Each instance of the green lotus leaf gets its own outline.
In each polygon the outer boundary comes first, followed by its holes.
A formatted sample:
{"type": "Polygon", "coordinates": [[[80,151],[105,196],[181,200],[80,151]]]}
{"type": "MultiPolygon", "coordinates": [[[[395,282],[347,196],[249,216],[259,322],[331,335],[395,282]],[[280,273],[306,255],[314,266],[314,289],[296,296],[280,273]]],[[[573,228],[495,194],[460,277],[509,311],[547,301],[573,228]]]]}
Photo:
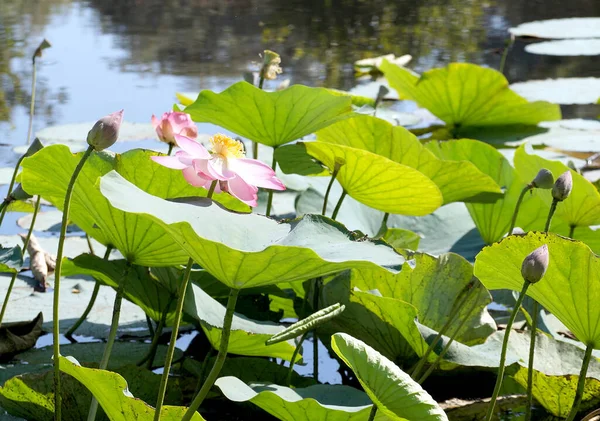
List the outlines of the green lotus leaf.
{"type": "Polygon", "coordinates": [[[302,143],[294,143],[296,144],[287,145],[277,148],[274,153],[278,164],[283,173],[288,174],[310,175],[315,176],[321,175],[325,176],[330,174],[328,170],[320,163],[307,153],[306,149],[302,143]]]}
{"type": "Polygon", "coordinates": [[[385,241],[392,246],[395,250],[406,249],[413,250],[417,250],[421,237],[417,234],[409,230],[402,229],[398,228],[389,228],[385,233],[382,238],[385,241]]]}
{"type": "Polygon", "coordinates": [[[332,94],[338,96],[350,97],[353,106],[360,107],[367,105],[371,107],[375,107],[375,99],[366,96],[360,95],[355,94],[351,92],[345,91],[330,88],[326,90],[332,94]]]}
{"type": "MultiPolygon", "coordinates": [[[[545,168],[551,171],[556,179],[564,172],[570,171],[573,179],[573,187],[571,193],[567,199],[557,205],[555,215],[563,220],[570,225],[579,226],[600,225],[600,194],[593,184],[582,176],[559,161],[551,161],[534,154],[527,154],[524,144],[517,149],[515,156],[515,166],[522,179],[526,179],[533,180],[539,169],[545,168]]],[[[552,201],[551,190],[542,190],[538,194],[549,207],[552,201]]],[[[535,228],[543,229],[543,225],[535,228]]]]}
{"type": "Polygon", "coordinates": [[[23,257],[21,247],[17,246],[11,247],[9,248],[0,246],[0,273],[14,273],[20,270],[23,263],[23,257]]]}
{"type": "Polygon", "coordinates": [[[342,385],[324,385],[320,384],[307,387],[293,389],[275,384],[267,383],[252,383],[248,385],[236,377],[229,376],[219,378],[215,384],[229,400],[236,402],[251,402],[282,421],[362,421],[368,418],[372,405],[371,401],[365,393],[351,387],[342,385]]]}
{"type": "MultiPolygon", "coordinates": [[[[165,234],[163,229],[149,221],[134,215],[127,215],[113,208],[95,186],[97,179],[112,170],[118,171],[124,178],[146,190],[150,194],[163,198],[177,198],[193,196],[206,196],[207,190],[190,186],[185,180],[181,172],[168,169],[154,162],[149,158],[157,153],[145,150],[133,150],[120,155],[112,155],[104,152],[93,154],[85,165],[76,183],[72,199],[70,215],[71,221],[101,243],[115,247],[132,263],[147,266],[168,266],[186,263],[188,255],[165,234]]],[[[62,210],[66,189],[73,171],[80,159],[82,154],[73,155],[65,145],[53,145],[45,148],[23,162],[22,183],[25,189],[32,194],[40,195],[62,210]]],[[[224,206],[237,211],[247,211],[248,207],[224,192],[215,196],[215,200],[220,201],[224,206]]]]}
{"type": "Polygon", "coordinates": [[[397,90],[401,97],[414,100],[420,106],[427,109],[450,126],[457,127],[482,126],[501,126],[522,124],[535,125],[542,121],[557,120],[561,118],[560,106],[543,101],[529,102],[511,90],[505,77],[498,71],[473,64],[463,63],[452,63],[445,67],[430,70],[419,76],[404,68],[391,64],[384,60],[380,67],[392,87],[397,90]]]}
{"type": "Polygon", "coordinates": [[[500,188],[490,176],[481,172],[472,162],[440,159],[421,144],[417,137],[401,126],[395,126],[385,121],[375,117],[361,115],[334,124],[317,132],[317,137],[319,141],[352,147],[368,151],[385,157],[393,161],[416,169],[432,180],[439,188],[443,195],[445,204],[456,201],[478,201],[486,193],[495,193],[495,200],[502,196],[500,188]]]}
{"type": "Polygon", "coordinates": [[[425,390],[391,361],[363,342],[343,333],[336,333],[332,338],[332,347],[335,352],[353,371],[368,395],[380,411],[393,420],[449,420],[441,408],[425,390]]]}
{"type": "Polygon", "coordinates": [[[380,265],[393,269],[401,265],[404,259],[385,244],[368,241],[357,242],[350,239],[350,234],[342,225],[324,217],[311,215],[291,222],[280,224],[273,220],[256,214],[236,214],[225,210],[208,200],[198,201],[198,205],[170,202],[144,192],[113,171],[100,180],[100,190],[114,207],[128,213],[134,214],[161,228],[189,254],[191,258],[223,283],[232,288],[241,289],[297,280],[304,280],[329,274],[353,267],[380,265]]]}
{"type": "Polygon", "coordinates": [[[550,233],[530,232],[522,236],[511,236],[483,249],[476,257],[474,273],[488,289],[508,289],[520,291],[522,287],[521,266],[524,258],[535,249],[547,244],[550,257],[547,272],[541,281],[530,286],[527,293],[553,314],[572,331],[580,341],[597,349],[600,348],[600,308],[597,304],[600,299],[600,258],[593,253],[588,246],[581,242],[572,240],[550,233]]]}
{"type": "Polygon", "coordinates": [[[303,144],[310,155],[322,162],[333,171],[338,161],[343,163],[336,178],[349,195],[364,204],[384,212],[407,215],[420,216],[429,214],[441,206],[443,202],[442,194],[434,182],[422,173],[408,166],[400,164],[382,156],[364,150],[346,146],[320,142],[307,142],[303,144]]]}
{"type": "Polygon", "coordinates": [[[34,204],[30,201],[31,200],[25,201],[18,200],[10,203],[7,208],[7,212],[33,213],[35,208],[34,204]]]}
{"type": "MultiPolygon", "coordinates": [[[[535,174],[530,178],[522,179],[510,163],[498,150],[487,144],[475,140],[465,139],[442,142],[429,142],[426,146],[438,156],[445,159],[466,160],[471,162],[484,173],[489,175],[501,186],[505,188],[504,198],[493,203],[466,203],[467,208],[485,243],[490,244],[500,239],[508,231],[517,200],[522,190],[535,176],[541,167],[535,167],[535,174]]],[[[527,229],[546,220],[548,209],[539,197],[540,189],[536,189],[535,193],[524,196],[517,221],[517,226],[527,229]]]]}
{"type": "MultiPolygon", "coordinates": [[[[128,392],[126,380],[118,374],[107,371],[82,367],[76,362],[66,357],[60,357],[60,367],[61,371],[72,376],[85,386],[94,396],[111,421],[146,420],[154,420],[155,410],[143,401],[135,398],[128,392]]],[[[187,409],[186,407],[164,406],[161,411],[161,419],[169,421],[181,420],[187,409]]],[[[204,419],[196,412],[191,420],[199,421],[204,419]]]]}
{"type": "Polygon", "coordinates": [[[215,124],[255,142],[274,147],[299,139],[341,119],[353,115],[350,97],[331,94],[327,89],[294,85],[281,91],[273,92],[266,92],[246,82],[242,81],[234,84],[219,94],[207,90],[201,91],[195,102],[185,108],[185,112],[190,114],[194,121],[215,124]]]}

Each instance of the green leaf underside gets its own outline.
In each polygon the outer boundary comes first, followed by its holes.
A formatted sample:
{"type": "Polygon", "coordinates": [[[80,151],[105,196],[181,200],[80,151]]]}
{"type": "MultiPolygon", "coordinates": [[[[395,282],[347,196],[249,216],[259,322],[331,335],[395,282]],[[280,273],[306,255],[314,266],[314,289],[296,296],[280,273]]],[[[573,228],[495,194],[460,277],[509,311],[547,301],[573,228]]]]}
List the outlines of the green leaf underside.
{"type": "MultiPolygon", "coordinates": [[[[61,371],[72,376],[84,385],[94,396],[111,421],[148,420],[153,420],[155,411],[152,407],[140,400],[136,399],[127,392],[127,383],[124,378],[117,374],[107,371],[82,367],[67,357],[60,357],[60,367],[61,371]]],[[[187,409],[186,407],[164,406],[161,411],[161,420],[180,421],[187,409]]],[[[204,419],[196,412],[191,420],[200,421],[204,419]]]]}
{"type": "Polygon", "coordinates": [[[305,388],[298,388],[292,389],[287,387],[269,383],[252,383],[248,385],[236,377],[220,377],[215,384],[229,400],[236,402],[251,402],[282,421],[312,421],[316,420],[341,421],[361,421],[367,418],[372,406],[371,401],[365,393],[351,387],[342,385],[316,385],[305,388]]]}
{"type": "Polygon", "coordinates": [[[361,341],[343,333],[338,333],[332,336],[332,348],[336,353],[353,371],[368,395],[381,411],[391,419],[401,420],[405,419],[412,420],[447,420],[448,418],[444,412],[427,392],[392,362],[378,352],[361,341]]]}
{"type": "MultiPolygon", "coordinates": [[[[174,198],[192,196],[206,196],[207,190],[190,186],[183,177],[181,171],[171,170],[151,161],[150,157],[157,153],[144,150],[133,150],[120,155],[113,155],[106,153],[94,153],[86,163],[75,185],[71,205],[70,220],[94,238],[105,245],[110,244],[119,250],[130,262],[146,266],[168,266],[186,263],[188,255],[157,225],[136,215],[129,215],[113,208],[97,189],[96,185],[97,179],[112,170],[116,170],[126,179],[140,186],[151,194],[164,198],[174,198]]],[[[32,194],[40,195],[62,210],[66,189],[73,171],[80,159],[82,154],[73,155],[66,145],[51,145],[23,161],[22,183],[25,189],[32,194]]],[[[227,194],[223,193],[215,196],[215,200],[220,200],[226,206],[233,206],[233,210],[244,211],[249,208],[227,194]]]]}
{"type": "Polygon", "coordinates": [[[206,90],[202,91],[194,103],[185,108],[185,112],[190,114],[194,121],[212,123],[224,128],[255,142],[274,147],[299,139],[339,120],[353,115],[350,97],[332,94],[325,88],[312,88],[300,85],[294,85],[281,91],[273,92],[266,92],[246,82],[242,81],[234,84],[219,94],[206,90]]]}
{"type": "Polygon", "coordinates": [[[421,237],[417,234],[411,231],[403,229],[397,228],[389,228],[383,236],[383,240],[392,246],[395,250],[406,249],[413,250],[417,250],[421,237]]]}
{"type": "Polygon", "coordinates": [[[519,124],[536,125],[542,121],[557,120],[561,118],[560,106],[543,101],[529,102],[511,90],[505,77],[499,71],[467,63],[451,63],[447,67],[430,70],[419,76],[404,68],[391,64],[384,60],[380,67],[392,87],[397,90],[401,97],[414,100],[420,106],[429,110],[436,116],[451,126],[501,126],[519,124]]]}
{"type": "Polygon", "coordinates": [[[548,269],[541,281],[530,286],[527,293],[552,313],[573,332],[578,339],[586,344],[591,344],[597,350],[600,346],[600,287],[600,258],[593,253],[586,244],[549,233],[530,232],[523,236],[511,236],[482,250],[476,258],[474,273],[488,289],[508,289],[521,291],[523,282],[520,270],[524,258],[535,249],[546,244],[550,255],[548,269]]]}
{"type": "Polygon", "coordinates": [[[205,201],[201,206],[166,201],[146,193],[124,179],[114,171],[101,178],[100,186],[101,191],[113,206],[126,212],[136,214],[150,222],[161,227],[200,265],[223,283],[233,288],[239,289],[313,278],[353,267],[380,265],[393,269],[402,264],[403,258],[385,244],[369,241],[357,242],[350,239],[349,233],[342,225],[322,216],[308,215],[291,223],[282,223],[254,214],[235,214],[224,210],[214,204],[205,201]]]}
{"type": "Polygon", "coordinates": [[[22,251],[20,247],[16,246],[10,248],[0,247],[0,273],[13,273],[17,271],[21,268],[23,261],[22,251]]]}
{"type": "Polygon", "coordinates": [[[417,216],[428,215],[443,204],[442,194],[434,182],[420,172],[408,166],[397,163],[384,157],[361,149],[321,142],[305,142],[307,153],[322,162],[333,171],[337,159],[344,163],[339,170],[336,178],[349,195],[364,204],[381,211],[390,213],[417,216]]]}
{"type": "Polygon", "coordinates": [[[440,159],[422,145],[418,138],[407,130],[400,126],[395,126],[379,118],[368,116],[357,116],[337,123],[319,131],[316,136],[319,141],[352,147],[368,151],[382,156],[400,164],[406,165],[419,171],[432,180],[439,188],[443,195],[445,204],[456,201],[476,200],[476,196],[483,193],[492,193],[501,194],[500,188],[490,176],[483,173],[471,162],[465,161],[440,159]]]}

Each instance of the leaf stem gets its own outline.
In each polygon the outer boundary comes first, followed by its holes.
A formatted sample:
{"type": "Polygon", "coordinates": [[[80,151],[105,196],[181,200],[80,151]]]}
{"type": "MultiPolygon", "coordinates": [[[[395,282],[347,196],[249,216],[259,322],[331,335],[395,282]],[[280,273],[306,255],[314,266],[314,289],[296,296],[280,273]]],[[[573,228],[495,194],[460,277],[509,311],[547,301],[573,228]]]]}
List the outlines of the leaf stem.
{"type": "Polygon", "coordinates": [[[232,288],[230,291],[225,314],[222,332],[219,349],[215,362],[207,378],[199,392],[194,399],[182,419],[182,421],[190,421],[195,413],[202,403],[217,379],[226,358],[234,312],[239,292],[239,290],[232,288]]]}
{"type": "MultiPolygon", "coordinates": [[[[22,162],[25,157],[24,153],[18,160],[15,166],[13,173],[7,192],[6,198],[8,198],[12,192],[19,169],[22,162]]],[[[0,206],[0,226],[1,226],[5,215],[8,209],[9,202],[5,200],[0,206]]]]}
{"type": "MultiPolygon", "coordinates": [[[[110,330],[100,363],[99,364],[99,369],[104,370],[107,368],[115,341],[118,329],[122,300],[125,287],[131,267],[131,263],[127,261],[122,277],[118,285],[113,307],[113,311],[110,330]]],[[[87,420],[91,421],[95,420],[98,407],[98,402],[96,398],[92,397],[87,420]]]]}
{"type": "Polygon", "coordinates": [[[55,421],[60,421],[62,405],[61,400],[61,388],[59,360],[60,355],[59,316],[60,288],[60,280],[64,250],[64,245],[69,217],[71,199],[76,181],[85,163],[94,150],[93,146],[89,146],[81,158],[72,175],[66,190],[63,211],[60,234],[57,253],[55,273],[55,281],[53,297],[53,345],[54,371],[55,417],[55,421]]]}
{"type": "Polygon", "coordinates": [[[95,253],[91,240],[90,236],[86,233],[85,232],[85,236],[88,247],[90,251],[90,254],[95,255],[95,253]]]}
{"type": "Polygon", "coordinates": [[[500,360],[499,364],[498,375],[493,393],[490,401],[485,419],[485,421],[491,421],[494,413],[495,404],[502,385],[504,375],[507,349],[510,333],[512,329],[512,326],[520,308],[527,291],[531,283],[527,281],[524,281],[523,287],[516,302],[507,324],[503,341],[500,360]]]}
{"type": "Polygon", "coordinates": [[[295,348],[290,361],[290,366],[288,371],[286,385],[291,386],[293,371],[294,373],[294,367],[297,356],[301,348],[303,343],[308,335],[309,331],[306,331],[300,338],[298,343],[295,348]]]}
{"type": "MultiPolygon", "coordinates": [[[[318,360],[319,351],[318,347],[319,341],[317,331],[316,326],[313,332],[313,377],[318,384],[319,370],[319,358],[318,360]]],[[[319,309],[319,299],[320,289],[322,282],[322,278],[314,278],[313,285],[313,312],[317,312],[319,309]]]]}
{"type": "Polygon", "coordinates": [[[527,402],[525,410],[525,421],[531,421],[531,412],[533,401],[533,371],[535,352],[535,348],[537,328],[537,320],[538,316],[539,308],[538,302],[534,300],[533,305],[531,317],[531,330],[530,343],[528,367],[527,382],[527,402]]]}
{"type": "MultiPolygon", "coordinates": [[[[273,200],[273,190],[268,190],[268,197],[266,211],[266,216],[269,217],[271,213],[272,202],[273,200]]],[[[275,171],[277,165],[275,153],[276,147],[273,147],[273,152],[272,163],[271,167],[273,171],[275,171]]]]}
{"type": "Polygon", "coordinates": [[[342,166],[337,163],[336,163],[333,170],[332,175],[325,194],[322,210],[322,215],[325,216],[327,208],[329,195],[334,182],[341,167],[342,166]]]}
{"type": "Polygon", "coordinates": [[[526,193],[532,189],[534,187],[530,184],[528,184],[528,185],[524,187],[519,196],[514,210],[510,225],[508,232],[508,235],[512,235],[516,222],[521,204],[526,193]]]}
{"type": "Polygon", "coordinates": [[[504,49],[501,59],[499,67],[499,72],[504,74],[504,70],[508,54],[513,45],[515,41],[515,37],[511,35],[510,41],[507,43],[504,49]]]}
{"type": "MultiPolygon", "coordinates": [[[[169,374],[175,351],[175,347],[181,322],[186,293],[190,278],[191,270],[194,262],[192,258],[189,258],[184,276],[178,290],[178,298],[176,308],[174,324],[172,328],[171,336],[165,360],[165,363],[159,388],[154,419],[156,421],[160,420],[161,412],[167,387],[169,374]]],[[[216,180],[212,183],[216,186],[216,180]]],[[[212,194],[209,190],[209,198],[212,194]]],[[[214,190],[213,185],[210,190],[214,190]]]]}
{"type": "Polygon", "coordinates": [[[374,420],[378,409],[375,403],[374,405],[374,402],[369,415],[368,421],[372,421],[374,420]]]}
{"type": "Polygon", "coordinates": [[[545,226],[544,232],[548,233],[552,219],[557,207],[558,201],[555,199],[553,199],[549,212],[545,226]]]}
{"type": "Polygon", "coordinates": [[[592,344],[588,344],[586,348],[581,368],[579,375],[578,383],[574,400],[573,404],[566,421],[573,421],[579,409],[582,400],[585,387],[585,382],[589,365],[594,347],[592,344]]]}
{"type": "Polygon", "coordinates": [[[379,230],[375,236],[374,238],[377,239],[381,239],[386,233],[388,228],[387,224],[390,214],[386,212],[382,220],[379,230]]]}
{"type": "MultiPolygon", "coordinates": [[[[22,247],[22,256],[24,256],[32,234],[35,224],[37,216],[39,212],[41,200],[41,196],[38,195],[35,203],[34,212],[32,216],[32,220],[27,234],[22,247]]],[[[2,326],[2,323],[12,290],[17,277],[17,272],[16,270],[11,279],[0,313],[0,326],[2,326]]]]}
{"type": "Polygon", "coordinates": [[[337,216],[343,202],[343,201],[347,194],[346,190],[344,189],[340,197],[332,214],[331,218],[334,220],[335,220],[337,216]]]}

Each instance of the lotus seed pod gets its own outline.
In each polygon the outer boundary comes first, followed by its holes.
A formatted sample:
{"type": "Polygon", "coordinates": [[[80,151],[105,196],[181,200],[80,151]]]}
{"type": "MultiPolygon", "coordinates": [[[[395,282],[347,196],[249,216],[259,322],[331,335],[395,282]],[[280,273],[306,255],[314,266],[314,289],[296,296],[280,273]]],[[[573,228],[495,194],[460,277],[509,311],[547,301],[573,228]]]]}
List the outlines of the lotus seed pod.
{"type": "Polygon", "coordinates": [[[525,258],[522,264],[521,273],[524,280],[531,283],[535,283],[541,280],[545,274],[549,263],[549,254],[547,245],[543,245],[532,252],[527,256],[525,258]]]}
{"type": "Polygon", "coordinates": [[[280,66],[281,60],[279,54],[269,50],[264,50],[263,67],[262,65],[261,73],[262,77],[267,80],[272,80],[276,79],[277,75],[282,73],[282,70],[280,66]]]}
{"type": "Polygon", "coordinates": [[[18,184],[15,189],[11,192],[10,197],[11,201],[18,200],[23,201],[32,198],[32,195],[31,195],[24,191],[21,184],[18,184]]]}
{"type": "Polygon", "coordinates": [[[101,151],[113,145],[117,140],[123,116],[123,110],[116,112],[108,115],[98,120],[88,134],[87,139],[87,143],[97,151],[101,151]]]}
{"type": "Polygon", "coordinates": [[[536,176],[533,180],[531,184],[536,188],[545,189],[551,189],[554,184],[554,178],[552,173],[547,169],[543,168],[538,172],[536,176]]]}
{"type": "Polygon", "coordinates": [[[563,201],[570,195],[572,188],[572,176],[570,171],[566,171],[557,179],[552,188],[552,195],[555,200],[559,201],[563,201]]]}

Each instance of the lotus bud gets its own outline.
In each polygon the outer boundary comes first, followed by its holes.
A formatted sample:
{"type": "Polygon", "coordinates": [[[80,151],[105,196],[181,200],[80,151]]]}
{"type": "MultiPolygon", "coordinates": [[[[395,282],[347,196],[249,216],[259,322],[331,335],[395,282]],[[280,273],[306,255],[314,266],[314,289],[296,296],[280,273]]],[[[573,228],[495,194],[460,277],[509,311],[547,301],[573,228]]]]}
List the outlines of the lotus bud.
{"type": "Polygon", "coordinates": [[[541,280],[545,274],[549,263],[549,254],[547,245],[543,245],[532,252],[527,256],[525,258],[522,264],[521,273],[524,280],[531,283],[535,283],[541,280]]]}
{"type": "Polygon", "coordinates": [[[156,131],[157,135],[161,141],[171,145],[177,145],[175,139],[175,135],[181,135],[192,139],[196,139],[198,135],[198,130],[196,125],[192,120],[189,114],[182,112],[174,112],[170,111],[163,114],[160,120],[153,115],[151,119],[153,127],[156,131]]]}
{"type": "Polygon", "coordinates": [[[97,151],[101,151],[113,145],[117,140],[123,116],[123,110],[110,114],[98,120],[88,134],[87,139],[87,143],[97,151]]]}
{"type": "Polygon", "coordinates": [[[572,176],[570,171],[566,171],[557,179],[552,188],[552,195],[555,201],[563,201],[570,195],[572,188],[572,176]]]}
{"type": "Polygon", "coordinates": [[[11,201],[18,200],[23,201],[32,198],[32,195],[31,195],[24,191],[21,184],[18,184],[15,189],[14,188],[10,195],[10,199],[11,201]]]}
{"type": "Polygon", "coordinates": [[[279,54],[269,50],[264,50],[263,65],[261,71],[261,75],[264,79],[268,80],[272,80],[276,79],[277,75],[282,73],[282,70],[280,66],[281,60],[279,54]]]}
{"type": "Polygon", "coordinates": [[[42,55],[43,50],[51,47],[51,45],[45,38],[39,45],[35,51],[32,58],[34,62],[37,57],[41,57],[42,55]]]}
{"type": "Polygon", "coordinates": [[[538,172],[536,176],[531,183],[532,187],[536,188],[545,189],[551,189],[554,184],[554,178],[552,173],[548,169],[543,168],[538,172]]]}
{"type": "Polygon", "coordinates": [[[41,141],[37,138],[36,137],[27,150],[25,154],[25,157],[30,157],[43,148],[43,143],[42,145],[41,141]]]}

